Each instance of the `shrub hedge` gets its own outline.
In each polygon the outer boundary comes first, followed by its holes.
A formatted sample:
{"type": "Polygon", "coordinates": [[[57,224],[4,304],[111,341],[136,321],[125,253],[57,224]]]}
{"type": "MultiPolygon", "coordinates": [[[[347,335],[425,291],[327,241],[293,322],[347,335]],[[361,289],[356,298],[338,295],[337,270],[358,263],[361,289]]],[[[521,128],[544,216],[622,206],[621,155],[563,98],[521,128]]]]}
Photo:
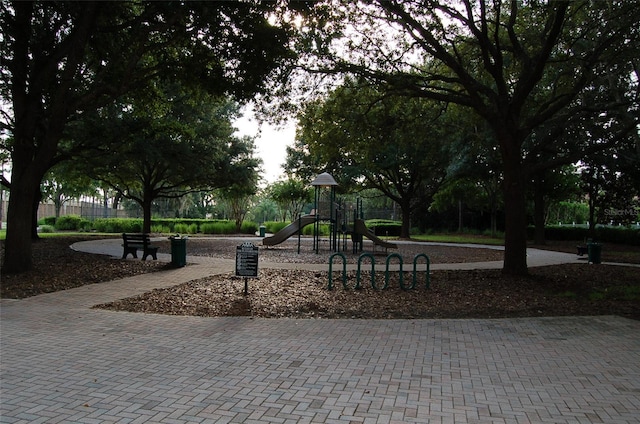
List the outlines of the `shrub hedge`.
{"type": "Polygon", "coordinates": [[[41,219],[38,221],[38,225],[42,226],[43,225],[55,226],[56,221],[56,217],[54,216],[50,216],[52,217],[45,217],[41,219]]]}
{"type": "MultiPolygon", "coordinates": [[[[141,232],[143,221],[139,218],[99,218],[93,221],[87,220],[75,215],[67,215],[58,218],[54,217],[44,217],[37,222],[41,227],[45,225],[52,226],[59,231],[94,231],[108,233],[134,233],[141,232]]],[[[175,218],[173,219],[152,219],[152,231],[161,233],[204,234],[236,234],[234,221],[227,220],[185,219],[175,218]]],[[[634,245],[640,245],[640,229],[625,227],[612,227],[600,226],[595,229],[595,241],[634,245]]],[[[545,230],[545,236],[547,240],[562,240],[583,241],[590,236],[587,228],[580,226],[548,226],[545,230]]],[[[396,236],[400,234],[401,223],[397,221],[381,220],[366,220],[366,226],[380,236],[396,236]]],[[[284,222],[268,221],[264,223],[267,233],[275,234],[290,223],[284,222]]],[[[250,221],[244,221],[241,228],[241,234],[255,234],[259,228],[257,223],[250,221]]],[[[329,225],[323,222],[320,226],[320,233],[325,236],[329,234],[329,225]]],[[[303,230],[303,235],[313,235],[313,225],[308,225],[303,230]]],[[[528,227],[528,238],[533,240],[534,227],[528,227]]]]}
{"type": "Polygon", "coordinates": [[[143,220],[139,218],[99,218],[93,221],[93,229],[98,232],[113,233],[137,233],[142,232],[143,220]]]}
{"type": "MultiPolygon", "coordinates": [[[[39,226],[46,225],[54,226],[57,231],[93,231],[107,233],[138,233],[142,231],[143,223],[142,218],[100,218],[90,221],[74,215],[68,215],[59,218],[51,217],[42,218],[38,221],[39,226]]],[[[177,218],[173,219],[152,219],[152,233],[171,233],[194,234],[200,233],[209,234],[231,234],[236,233],[234,222],[229,220],[183,219],[177,218]]],[[[241,234],[255,234],[258,230],[258,224],[250,221],[244,221],[241,228],[241,234]]]]}
{"type": "Polygon", "coordinates": [[[82,221],[82,217],[75,215],[66,215],[60,217],[55,220],[55,229],[59,231],[67,231],[71,230],[75,231],[79,229],[82,221]]]}
{"type": "Polygon", "coordinates": [[[241,234],[254,234],[258,232],[258,228],[259,228],[258,224],[252,221],[243,221],[241,227],[241,234]]]}
{"type": "Polygon", "coordinates": [[[54,233],[55,231],[55,227],[51,225],[43,224],[39,226],[39,232],[44,233],[54,233]]]}
{"type": "Polygon", "coordinates": [[[381,236],[400,236],[401,228],[401,221],[397,221],[377,219],[371,220],[366,220],[366,227],[373,231],[376,235],[381,236]]]}
{"type": "MultiPolygon", "coordinates": [[[[328,236],[330,231],[330,229],[329,224],[325,223],[320,223],[318,228],[319,230],[319,234],[322,236],[328,236]]],[[[304,226],[302,233],[303,235],[312,236],[313,236],[314,232],[314,225],[309,225],[305,227],[304,226]]]]}
{"type": "Polygon", "coordinates": [[[217,222],[205,223],[200,226],[200,231],[204,234],[231,234],[235,233],[235,223],[231,221],[222,222],[218,220],[217,222]]]}
{"type": "Polygon", "coordinates": [[[195,223],[190,224],[186,223],[176,223],[173,228],[173,232],[180,234],[197,234],[198,232],[198,225],[195,223]]]}
{"type": "Polygon", "coordinates": [[[262,224],[266,227],[266,232],[269,233],[275,234],[276,233],[285,227],[290,224],[290,222],[274,221],[266,221],[262,224]]]}

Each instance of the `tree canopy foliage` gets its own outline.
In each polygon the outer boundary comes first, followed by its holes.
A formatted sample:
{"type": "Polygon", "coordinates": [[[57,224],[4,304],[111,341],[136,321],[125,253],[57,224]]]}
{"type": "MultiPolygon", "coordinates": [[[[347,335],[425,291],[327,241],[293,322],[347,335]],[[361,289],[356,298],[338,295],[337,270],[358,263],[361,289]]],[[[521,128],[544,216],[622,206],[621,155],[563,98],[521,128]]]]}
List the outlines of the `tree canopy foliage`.
{"type": "Polygon", "coordinates": [[[410,97],[427,98],[466,107],[481,117],[494,133],[494,145],[501,154],[505,208],[505,259],[503,271],[510,274],[526,274],[526,191],[532,174],[538,170],[574,162],[584,153],[583,146],[565,145],[562,131],[572,119],[589,119],[607,129],[607,140],[590,137],[583,140],[591,151],[603,149],[638,130],[638,70],[640,19],[637,13],[638,1],[497,1],[378,0],[369,2],[315,2],[316,20],[309,21],[300,44],[313,52],[301,66],[313,73],[341,75],[347,73],[388,86],[388,90],[410,97]],[[549,124],[546,134],[536,131],[549,124]],[[542,151],[555,152],[543,158],[542,151]]]}
{"type": "Polygon", "coordinates": [[[291,222],[299,217],[304,207],[307,203],[311,202],[313,198],[311,188],[306,184],[305,180],[293,178],[274,182],[268,189],[269,198],[273,199],[279,207],[281,214],[280,220],[287,221],[287,214],[291,222]]]}
{"type": "Polygon", "coordinates": [[[2,131],[8,135],[2,147],[11,153],[11,193],[7,218],[9,222],[5,245],[4,272],[19,272],[31,268],[31,218],[39,196],[40,183],[48,169],[69,157],[70,152],[63,149],[60,143],[69,125],[82,115],[108,105],[125,93],[145,97],[151,80],[173,80],[204,87],[209,93],[247,99],[259,92],[267,93],[272,82],[287,77],[286,65],[294,56],[288,45],[290,29],[269,23],[269,12],[279,5],[271,2],[28,2],[3,0],[0,18],[2,27],[0,96],[10,109],[2,115],[2,131]]]}
{"type": "Polygon", "coordinates": [[[444,180],[449,162],[445,142],[447,138],[443,105],[433,101],[386,95],[372,87],[348,80],[344,85],[333,91],[326,100],[309,104],[299,118],[298,148],[302,151],[290,159],[289,165],[293,165],[296,158],[310,161],[339,180],[343,190],[345,186],[359,189],[377,189],[398,204],[402,211],[402,237],[409,238],[411,212],[414,208],[433,196],[444,180]]]}
{"type": "Polygon", "coordinates": [[[190,89],[174,84],[157,84],[153,101],[136,99],[130,104],[117,104],[97,112],[95,116],[74,127],[77,138],[74,143],[86,145],[86,153],[74,159],[78,166],[95,179],[102,181],[125,197],[138,203],[143,209],[143,232],[150,232],[152,202],[160,198],[178,198],[190,192],[209,191],[223,187],[242,187],[255,191],[259,162],[253,155],[254,146],[251,138],[234,136],[233,120],[238,116],[239,108],[236,103],[223,97],[210,95],[202,90],[190,89]]]}
{"type": "MultiPolygon", "coordinates": [[[[333,112],[323,102],[311,103],[306,110],[310,123],[332,135],[327,144],[343,141],[353,157],[344,157],[321,150],[305,164],[321,167],[339,165],[345,181],[366,182],[399,199],[421,197],[429,191],[402,196],[405,187],[427,187],[412,181],[419,176],[428,181],[438,181],[402,162],[400,153],[434,158],[434,152],[407,151],[389,117],[411,118],[401,110],[394,110],[389,95],[406,97],[411,113],[422,113],[415,107],[425,101],[459,106],[480,117],[492,136],[483,138],[480,149],[499,154],[500,170],[492,170],[502,185],[505,208],[505,273],[526,274],[527,193],[533,181],[553,169],[579,161],[596,164],[599,152],[615,152],[616,163],[609,168],[617,178],[622,171],[634,188],[640,144],[638,133],[640,110],[640,17],[637,13],[640,0],[576,1],[397,0],[289,2],[286,7],[276,2],[26,2],[2,0],[1,23],[0,95],[3,102],[1,152],[11,154],[10,200],[3,272],[18,272],[30,268],[32,218],[40,196],[40,185],[49,168],[94,147],[90,135],[74,137],[78,124],[106,113],[114,104],[154,104],[155,84],[180,81],[185,88],[202,87],[208,94],[245,99],[260,93],[264,99],[296,92],[282,81],[296,82],[306,94],[319,92],[324,82],[347,75],[376,87],[384,96],[358,115],[336,95],[348,85],[332,93],[333,112]],[[342,134],[325,118],[334,117],[352,134],[342,134]],[[306,74],[304,79],[289,78],[293,63],[306,74]],[[367,137],[373,147],[345,143],[367,137]],[[373,124],[387,124],[384,130],[372,134],[373,124]],[[370,172],[362,166],[375,162],[378,169],[370,172]]],[[[173,137],[184,138],[185,130],[174,125],[156,126],[156,136],[142,133],[140,116],[127,121],[143,140],[163,146],[173,137]]],[[[302,144],[291,151],[290,171],[312,151],[302,144]]],[[[300,136],[305,140],[322,139],[322,134],[303,133],[311,125],[304,125],[300,136]]],[[[413,137],[424,137],[430,130],[424,128],[413,137]]],[[[291,105],[292,97],[283,100],[286,109],[291,105]]],[[[116,139],[134,143],[124,136],[116,139]]]]}

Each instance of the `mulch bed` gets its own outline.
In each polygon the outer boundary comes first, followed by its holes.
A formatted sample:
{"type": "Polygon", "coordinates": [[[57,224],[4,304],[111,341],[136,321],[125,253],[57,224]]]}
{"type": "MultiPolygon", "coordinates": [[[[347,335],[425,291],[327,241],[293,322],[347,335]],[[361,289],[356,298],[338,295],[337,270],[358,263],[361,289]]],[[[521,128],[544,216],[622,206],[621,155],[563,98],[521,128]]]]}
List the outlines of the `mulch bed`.
{"type": "MultiPolygon", "coordinates": [[[[209,277],[100,306],[106,309],[179,315],[314,318],[482,318],[613,314],[638,319],[640,315],[640,273],[638,268],[602,265],[589,265],[585,263],[531,268],[528,277],[504,277],[499,270],[448,271],[432,271],[429,289],[425,288],[426,276],[418,274],[418,287],[413,290],[401,290],[398,273],[391,273],[388,289],[380,290],[386,280],[382,272],[376,275],[377,290],[371,287],[370,274],[364,271],[361,277],[362,290],[355,290],[356,273],[348,273],[348,289],[342,286],[341,273],[333,277],[334,289],[328,291],[328,271],[276,270],[261,269],[259,278],[249,280],[249,294],[243,295],[244,281],[230,274],[209,277]]],[[[162,272],[168,265],[156,261],[124,260],[73,251],[67,246],[88,237],[43,239],[33,245],[34,270],[25,274],[0,276],[0,293],[3,298],[21,298],[151,272],[162,272]]],[[[434,263],[495,260],[496,251],[455,247],[416,246],[399,249],[406,264],[418,252],[426,251],[434,263]]],[[[188,255],[200,254],[215,257],[234,257],[237,240],[216,240],[191,238],[188,242],[188,255]]],[[[307,251],[300,257],[291,250],[296,248],[286,245],[272,249],[260,249],[261,260],[299,261],[327,260],[307,251]]],[[[619,250],[621,258],[640,256],[640,248],[610,245],[603,252],[603,260],[616,260],[615,252],[619,250]]],[[[556,249],[574,252],[575,242],[562,246],[550,246],[556,249]]],[[[407,286],[412,280],[411,273],[405,273],[403,280],[407,286]]],[[[349,255],[348,259],[351,263],[357,255],[349,255]]],[[[159,251],[169,252],[168,244],[159,251]]]]}
{"type": "MultiPolygon", "coordinates": [[[[376,319],[415,318],[485,318],[613,314],[636,318],[640,317],[640,291],[635,291],[635,300],[623,299],[627,285],[640,288],[640,280],[636,269],[608,266],[596,266],[573,264],[532,269],[530,277],[504,277],[499,270],[447,271],[434,271],[426,289],[426,276],[418,274],[416,289],[402,290],[397,273],[389,279],[389,288],[382,290],[386,280],[382,272],[376,275],[376,290],[371,285],[369,272],[361,275],[361,289],[356,289],[356,273],[348,273],[347,288],[342,285],[341,272],[333,276],[333,290],[328,290],[328,272],[292,270],[261,270],[259,278],[248,280],[248,295],[244,295],[244,280],[231,274],[204,278],[166,289],[158,289],[142,295],[99,306],[111,310],[179,315],[212,316],[248,316],[270,318],[363,318],[376,319]]],[[[405,273],[403,280],[406,288],[412,284],[412,273],[405,273]]]]}

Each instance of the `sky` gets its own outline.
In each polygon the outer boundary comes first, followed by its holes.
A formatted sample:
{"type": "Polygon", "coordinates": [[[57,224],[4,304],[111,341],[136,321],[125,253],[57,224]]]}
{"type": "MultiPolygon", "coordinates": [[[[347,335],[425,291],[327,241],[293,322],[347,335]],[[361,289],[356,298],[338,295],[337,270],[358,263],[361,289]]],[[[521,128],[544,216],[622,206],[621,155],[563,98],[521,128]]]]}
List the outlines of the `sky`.
{"type": "Polygon", "coordinates": [[[256,140],[256,157],[263,159],[263,185],[275,182],[284,175],[282,167],[286,159],[286,146],[293,146],[295,135],[295,121],[290,121],[284,125],[278,126],[265,123],[259,124],[254,115],[253,110],[244,108],[243,111],[244,116],[234,122],[238,136],[258,136],[256,140]]]}

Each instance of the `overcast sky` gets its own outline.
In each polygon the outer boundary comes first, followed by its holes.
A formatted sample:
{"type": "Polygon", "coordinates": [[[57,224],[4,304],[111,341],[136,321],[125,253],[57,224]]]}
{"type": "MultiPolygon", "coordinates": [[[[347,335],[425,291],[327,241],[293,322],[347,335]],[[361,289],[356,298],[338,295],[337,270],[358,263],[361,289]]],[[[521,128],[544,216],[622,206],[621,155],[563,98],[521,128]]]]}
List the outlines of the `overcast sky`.
{"type": "Polygon", "coordinates": [[[251,136],[255,136],[259,133],[256,143],[256,156],[262,159],[263,163],[262,167],[264,171],[262,175],[264,179],[263,184],[272,183],[279,179],[283,176],[283,171],[281,165],[286,161],[286,147],[293,144],[295,136],[295,124],[292,120],[284,126],[274,126],[264,122],[260,127],[251,110],[243,110],[244,116],[235,122],[235,126],[238,130],[238,135],[242,136],[246,135],[251,136]]]}

